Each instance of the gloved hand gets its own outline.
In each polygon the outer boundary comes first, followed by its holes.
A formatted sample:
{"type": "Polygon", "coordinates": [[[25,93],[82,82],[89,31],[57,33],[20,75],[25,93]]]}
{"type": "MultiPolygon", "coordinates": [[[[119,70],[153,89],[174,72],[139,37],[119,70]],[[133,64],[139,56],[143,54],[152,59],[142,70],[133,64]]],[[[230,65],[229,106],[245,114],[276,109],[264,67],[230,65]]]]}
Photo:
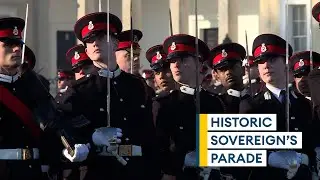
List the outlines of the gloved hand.
{"type": "Polygon", "coordinates": [[[194,151],[187,153],[185,157],[184,165],[187,167],[198,167],[196,163],[196,152],[194,151]]]}
{"type": "Polygon", "coordinates": [[[300,164],[303,164],[308,165],[309,163],[308,156],[304,154],[298,153],[294,151],[276,151],[278,152],[273,152],[269,155],[268,160],[268,164],[273,167],[280,168],[288,170],[287,174],[287,178],[290,179],[292,179],[295,175],[297,173],[298,169],[300,166],[300,164]]]}
{"type": "Polygon", "coordinates": [[[87,159],[87,157],[89,153],[89,145],[81,144],[76,144],[74,148],[74,155],[72,156],[68,153],[67,149],[64,149],[63,151],[63,155],[72,162],[81,162],[87,159]]]}
{"type": "Polygon", "coordinates": [[[107,146],[107,150],[108,152],[115,151],[117,148],[117,144],[121,143],[122,131],[120,128],[112,128],[106,127],[103,127],[96,129],[92,136],[93,143],[97,146],[107,146]]]}

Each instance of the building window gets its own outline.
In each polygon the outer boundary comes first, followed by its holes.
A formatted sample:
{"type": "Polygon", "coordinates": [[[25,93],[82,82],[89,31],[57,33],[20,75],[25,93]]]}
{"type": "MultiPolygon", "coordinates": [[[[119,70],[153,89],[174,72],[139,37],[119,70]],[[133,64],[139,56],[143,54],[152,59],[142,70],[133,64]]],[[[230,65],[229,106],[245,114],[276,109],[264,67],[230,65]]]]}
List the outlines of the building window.
{"type": "Polygon", "coordinates": [[[280,22],[280,36],[288,41],[292,47],[295,53],[296,52],[308,50],[311,48],[311,38],[312,34],[310,32],[310,28],[312,24],[310,19],[313,19],[311,13],[312,5],[310,1],[302,0],[286,0],[288,1],[280,1],[280,18],[279,16],[280,22]],[[288,17],[286,14],[286,9],[287,5],[286,2],[288,3],[288,17]],[[288,22],[288,27],[286,26],[288,22]]]}
{"type": "Polygon", "coordinates": [[[308,36],[307,29],[308,29],[307,22],[306,9],[306,5],[289,5],[289,16],[291,20],[289,25],[291,28],[291,35],[290,40],[291,38],[291,44],[295,52],[307,50],[308,48],[307,40],[308,36]]]}
{"type": "Polygon", "coordinates": [[[204,42],[208,45],[210,49],[216,47],[218,44],[218,28],[210,28],[208,29],[202,29],[203,37],[204,42]]]}

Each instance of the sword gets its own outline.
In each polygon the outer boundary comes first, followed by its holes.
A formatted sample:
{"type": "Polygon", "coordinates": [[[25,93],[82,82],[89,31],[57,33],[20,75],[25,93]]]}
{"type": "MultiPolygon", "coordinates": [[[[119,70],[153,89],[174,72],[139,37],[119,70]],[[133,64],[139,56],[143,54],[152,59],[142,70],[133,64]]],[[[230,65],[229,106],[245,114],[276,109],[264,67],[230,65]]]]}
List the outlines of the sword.
{"type": "Polygon", "coordinates": [[[22,49],[22,57],[21,64],[25,63],[24,62],[25,56],[24,58],[25,53],[25,49],[26,37],[27,28],[28,20],[28,11],[29,7],[27,2],[26,6],[26,10],[25,21],[25,26],[23,40],[24,43],[22,49]]]}
{"type": "Polygon", "coordinates": [[[130,72],[131,70],[131,74],[133,74],[133,40],[134,42],[133,35],[134,37],[133,32],[133,26],[132,11],[132,0],[130,2],[130,24],[131,38],[130,53],[131,68],[130,72]]]}
{"type": "MultiPolygon", "coordinates": [[[[288,33],[286,33],[286,70],[286,90],[286,124],[287,126],[286,129],[288,133],[290,130],[290,106],[289,87],[289,46],[288,39],[289,41],[288,33]]],[[[286,29],[287,31],[289,26],[288,25],[288,8],[289,8],[288,4],[288,0],[286,0],[286,29]]]]}
{"type": "Polygon", "coordinates": [[[200,88],[199,71],[200,73],[199,66],[200,66],[199,61],[199,55],[198,38],[198,19],[197,0],[195,0],[195,30],[196,36],[195,40],[196,52],[196,113],[197,115],[200,114],[200,96],[199,91],[200,93],[200,88]]]}
{"type": "Polygon", "coordinates": [[[247,31],[245,31],[246,47],[247,58],[246,56],[247,60],[247,63],[246,63],[248,74],[249,82],[248,86],[249,84],[249,89],[251,97],[253,97],[253,92],[251,82],[251,75],[250,68],[249,57],[248,42],[247,35],[247,31]]]}
{"type": "MultiPolygon", "coordinates": [[[[313,56],[312,52],[313,48],[312,45],[313,47],[312,40],[312,18],[313,18],[311,14],[310,19],[310,25],[309,29],[310,28],[309,32],[310,40],[310,73],[313,69],[313,59],[312,54],[313,56]]],[[[310,0],[310,5],[312,8],[312,0],[310,0]]]]}
{"type": "MultiPolygon", "coordinates": [[[[110,79],[108,76],[107,81],[107,117],[107,128],[109,128],[111,127],[110,116],[111,118],[110,103],[111,105],[110,100],[111,96],[110,91],[110,79]]],[[[107,54],[108,59],[107,61],[108,65],[111,63],[109,63],[110,59],[110,36],[109,38],[110,33],[110,29],[108,26],[107,33],[107,39],[108,47],[107,51],[108,55],[107,54]]],[[[126,165],[127,163],[124,159],[124,158],[119,155],[114,151],[111,151],[111,154],[116,157],[116,158],[122,165],[126,165]]],[[[107,24],[110,25],[110,0],[107,0],[107,24]]],[[[102,11],[101,6],[101,0],[99,0],[99,12],[101,12],[102,11]]],[[[112,143],[109,144],[116,145],[116,142],[112,143]]],[[[110,71],[109,67],[108,68],[109,72],[110,71]]]]}
{"type": "Polygon", "coordinates": [[[173,34],[172,21],[171,9],[169,6],[169,16],[170,30],[170,34],[172,37],[173,34]]]}

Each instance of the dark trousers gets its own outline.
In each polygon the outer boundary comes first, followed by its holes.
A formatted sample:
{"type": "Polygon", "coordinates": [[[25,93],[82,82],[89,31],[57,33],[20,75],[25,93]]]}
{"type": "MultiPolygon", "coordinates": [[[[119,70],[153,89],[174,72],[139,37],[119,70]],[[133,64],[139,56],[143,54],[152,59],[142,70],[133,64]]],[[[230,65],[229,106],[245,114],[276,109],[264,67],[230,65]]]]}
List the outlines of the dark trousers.
{"type": "Polygon", "coordinates": [[[19,160],[13,160],[7,161],[1,160],[0,163],[0,179],[3,180],[42,180],[43,176],[42,177],[41,166],[40,161],[36,160],[25,161],[19,160]]]}
{"type": "MultiPolygon", "coordinates": [[[[263,168],[254,168],[252,169],[252,173],[249,180],[287,180],[286,175],[287,177],[287,170],[278,168],[269,167],[265,167],[263,168]]],[[[300,166],[296,174],[291,180],[312,180],[312,174],[309,167],[305,165],[300,165],[300,166]]]]}

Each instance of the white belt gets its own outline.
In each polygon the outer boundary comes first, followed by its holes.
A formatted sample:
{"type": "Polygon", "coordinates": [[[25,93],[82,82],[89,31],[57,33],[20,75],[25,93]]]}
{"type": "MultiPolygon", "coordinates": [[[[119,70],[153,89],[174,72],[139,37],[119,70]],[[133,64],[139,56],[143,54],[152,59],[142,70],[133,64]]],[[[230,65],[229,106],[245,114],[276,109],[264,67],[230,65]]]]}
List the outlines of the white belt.
{"type": "Polygon", "coordinates": [[[35,148],[31,148],[33,149],[0,149],[0,160],[24,160],[39,159],[39,149],[35,148]]]}
{"type": "MultiPolygon", "coordinates": [[[[142,150],[141,146],[133,145],[119,145],[118,150],[117,148],[116,153],[120,155],[121,156],[142,156],[142,150]]],[[[107,149],[106,145],[99,150],[99,154],[97,155],[104,156],[115,156],[105,150],[107,149]]]]}

